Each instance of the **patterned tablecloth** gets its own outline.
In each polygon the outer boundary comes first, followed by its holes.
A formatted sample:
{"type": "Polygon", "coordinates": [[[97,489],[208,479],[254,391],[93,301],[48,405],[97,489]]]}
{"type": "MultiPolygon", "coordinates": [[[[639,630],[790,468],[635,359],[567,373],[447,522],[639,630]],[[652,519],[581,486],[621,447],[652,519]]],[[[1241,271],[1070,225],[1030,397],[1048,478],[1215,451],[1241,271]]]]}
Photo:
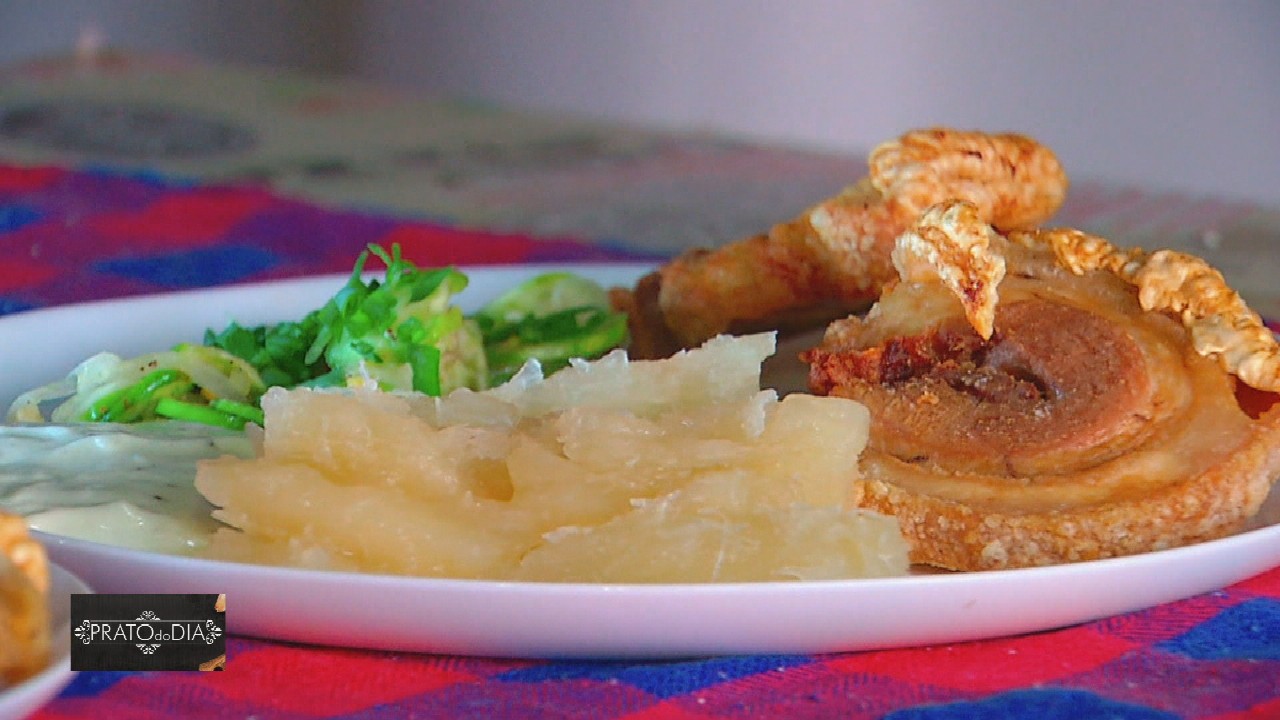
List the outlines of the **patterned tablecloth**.
{"type": "MultiPolygon", "coordinates": [[[[760,145],[704,134],[658,133],[444,102],[411,100],[354,84],[126,56],[105,56],[89,62],[58,60],[13,69],[0,80],[0,315],[89,300],[347,270],[354,255],[369,242],[398,243],[420,264],[659,260],[689,245],[715,244],[763,228],[852,181],[864,172],[863,160],[760,145]]],[[[691,718],[747,717],[1040,718],[1280,718],[1280,567],[1238,585],[1154,608],[1027,636],[952,645],[817,656],[749,656],[660,662],[503,660],[312,647],[232,636],[225,673],[80,673],[38,718],[598,717],[691,718]]],[[[1159,195],[1078,180],[1058,220],[1134,244],[1181,247],[1209,257],[1263,314],[1280,317],[1274,284],[1280,211],[1206,198],[1159,195]]]]}

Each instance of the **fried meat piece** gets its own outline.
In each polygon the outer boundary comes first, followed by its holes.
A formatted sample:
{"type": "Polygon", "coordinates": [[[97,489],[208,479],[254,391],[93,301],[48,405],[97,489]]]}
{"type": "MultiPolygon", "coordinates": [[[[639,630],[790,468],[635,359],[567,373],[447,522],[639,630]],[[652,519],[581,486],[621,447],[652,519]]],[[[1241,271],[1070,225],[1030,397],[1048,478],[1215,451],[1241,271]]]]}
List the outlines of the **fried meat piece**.
{"type": "Polygon", "coordinates": [[[936,128],[911,132],[872,150],[867,178],[764,233],[719,248],[690,250],[642,280],[634,292],[615,292],[615,305],[630,313],[633,357],[665,357],[676,349],[693,347],[720,333],[754,331],[825,322],[871,304],[885,283],[897,276],[890,257],[895,239],[912,225],[925,208],[947,199],[963,199],[973,204],[982,219],[1004,231],[1037,226],[1053,215],[1062,203],[1069,182],[1054,153],[1026,136],[936,128]]]}
{"type": "Polygon", "coordinates": [[[1229,534],[1259,510],[1280,470],[1280,354],[1274,338],[1217,273],[1200,259],[1175,253],[1117,249],[1103,239],[1072,230],[1022,231],[1003,237],[982,222],[976,208],[952,203],[927,210],[918,227],[900,237],[894,255],[900,275],[866,316],[849,318],[831,325],[821,346],[806,353],[812,391],[852,398],[867,404],[873,420],[856,490],[859,505],[897,516],[917,562],[961,570],[998,569],[1104,558],[1184,545],[1229,534]]]}
{"type": "Polygon", "coordinates": [[[24,518],[0,511],[0,688],[19,682],[36,673],[47,664],[50,651],[49,609],[46,600],[49,581],[48,563],[43,547],[30,536],[24,518]]]}

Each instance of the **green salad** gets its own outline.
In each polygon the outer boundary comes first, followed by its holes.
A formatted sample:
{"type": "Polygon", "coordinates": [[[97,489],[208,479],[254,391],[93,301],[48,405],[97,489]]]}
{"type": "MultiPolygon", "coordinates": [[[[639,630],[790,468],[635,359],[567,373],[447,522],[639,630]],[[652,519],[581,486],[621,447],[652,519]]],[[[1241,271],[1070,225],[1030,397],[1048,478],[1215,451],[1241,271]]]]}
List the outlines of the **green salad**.
{"type": "Polygon", "coordinates": [[[467,287],[468,277],[455,268],[420,268],[401,256],[400,249],[372,245],[361,253],[346,284],[324,304],[299,319],[259,326],[231,324],[221,330],[207,329],[202,344],[181,344],[167,350],[128,359],[101,352],[77,366],[66,379],[26,392],[11,405],[7,420],[19,422],[140,422],[169,419],[238,429],[263,420],[259,400],[268,387],[374,387],[388,391],[413,391],[439,396],[459,388],[484,389],[506,381],[528,361],[537,361],[548,374],[568,365],[572,358],[593,359],[627,342],[626,316],[611,309],[604,287],[572,273],[546,272],[515,287],[470,315],[454,304],[455,296],[467,287]],[[364,281],[365,267],[371,256],[385,264],[384,278],[364,281]],[[52,406],[47,418],[42,408],[52,406]]]}

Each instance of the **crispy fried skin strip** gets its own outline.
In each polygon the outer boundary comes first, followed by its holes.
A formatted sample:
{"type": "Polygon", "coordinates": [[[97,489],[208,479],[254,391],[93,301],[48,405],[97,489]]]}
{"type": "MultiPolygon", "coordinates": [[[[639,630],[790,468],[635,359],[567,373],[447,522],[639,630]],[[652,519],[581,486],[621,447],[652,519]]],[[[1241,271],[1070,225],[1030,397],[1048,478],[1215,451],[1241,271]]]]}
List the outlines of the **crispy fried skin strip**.
{"type": "Polygon", "coordinates": [[[992,336],[998,285],[1005,275],[1006,265],[1003,256],[990,252],[992,242],[1000,239],[989,225],[981,221],[977,207],[967,202],[947,202],[933,206],[924,212],[914,228],[900,235],[890,256],[903,282],[939,281],[960,299],[967,319],[984,341],[992,336]]]}
{"type": "Polygon", "coordinates": [[[870,303],[896,274],[890,256],[896,238],[912,225],[926,207],[953,197],[971,201],[982,219],[1003,230],[1035,226],[1048,218],[1061,206],[1069,181],[1053,152],[1029,138],[1014,134],[991,134],[936,128],[911,132],[872,150],[867,178],[764,233],[712,250],[689,250],[643,281],[649,289],[630,298],[615,296],[617,306],[632,309],[633,356],[661,357],[668,348],[692,347],[715,335],[746,326],[755,329],[776,325],[791,311],[827,304],[839,308],[842,314],[870,303]]]}

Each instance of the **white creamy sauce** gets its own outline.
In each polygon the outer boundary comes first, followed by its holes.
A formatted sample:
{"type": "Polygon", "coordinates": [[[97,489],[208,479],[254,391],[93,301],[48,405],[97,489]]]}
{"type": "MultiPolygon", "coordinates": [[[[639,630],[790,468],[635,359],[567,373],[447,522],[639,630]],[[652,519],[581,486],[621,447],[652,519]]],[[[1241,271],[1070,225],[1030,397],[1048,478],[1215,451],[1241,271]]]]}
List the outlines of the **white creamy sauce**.
{"type": "Polygon", "coordinates": [[[253,444],[243,433],[172,423],[137,425],[88,424],[71,426],[49,425],[0,426],[0,507],[25,516],[32,527],[44,532],[142,550],[170,553],[190,553],[203,547],[219,523],[211,518],[212,507],[193,485],[198,460],[226,455],[253,456],[253,444]]]}

